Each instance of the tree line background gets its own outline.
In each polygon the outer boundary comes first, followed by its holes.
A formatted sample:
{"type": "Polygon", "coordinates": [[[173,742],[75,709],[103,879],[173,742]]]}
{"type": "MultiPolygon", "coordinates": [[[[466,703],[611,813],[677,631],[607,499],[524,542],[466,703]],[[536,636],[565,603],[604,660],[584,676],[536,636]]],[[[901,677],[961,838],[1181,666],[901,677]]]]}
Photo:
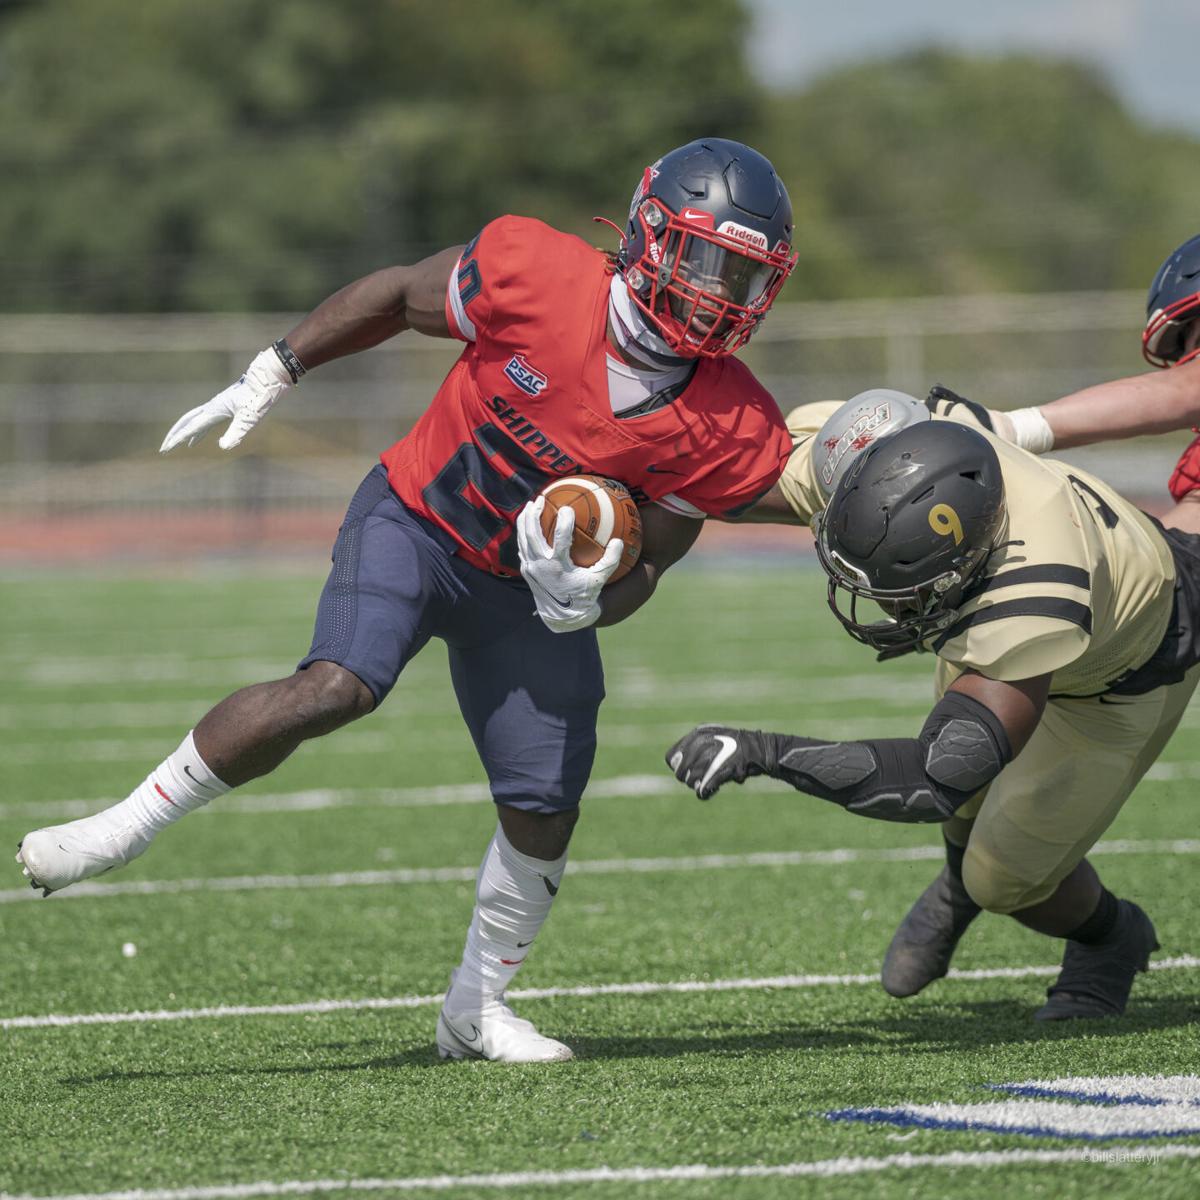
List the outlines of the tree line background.
{"type": "Polygon", "coordinates": [[[0,308],[9,311],[303,310],[354,276],[462,241],[502,211],[535,215],[605,246],[616,236],[590,222],[597,213],[623,222],[630,194],[646,162],[694,136],[721,135],[749,142],[771,157],[793,197],[800,262],[785,299],[1142,287],[1168,249],[1199,230],[1200,143],[1138,123],[1102,76],[1081,63],[1016,56],[979,59],[930,50],[843,68],[794,93],[771,92],[754,78],[742,47],[750,15],[735,0],[213,0],[0,0],[0,308]]]}

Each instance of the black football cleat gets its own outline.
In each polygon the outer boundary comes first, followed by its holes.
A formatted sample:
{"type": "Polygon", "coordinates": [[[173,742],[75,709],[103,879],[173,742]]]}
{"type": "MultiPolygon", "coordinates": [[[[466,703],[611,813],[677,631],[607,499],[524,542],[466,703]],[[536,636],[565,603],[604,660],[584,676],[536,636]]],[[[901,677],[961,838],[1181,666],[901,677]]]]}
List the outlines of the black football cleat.
{"type": "Polygon", "coordinates": [[[945,866],[902,920],[887,950],[881,972],[882,985],[891,996],[900,998],[916,995],[930,983],[946,975],[955,949],[962,935],[981,910],[968,894],[959,879],[945,866]]]}
{"type": "Polygon", "coordinates": [[[1135,974],[1149,970],[1149,955],[1160,948],[1152,922],[1138,905],[1128,900],[1120,900],[1117,920],[1110,935],[1103,943],[1089,945],[1067,940],[1062,968],[1055,982],[1047,991],[1048,1002],[1033,1015],[1039,1021],[1090,1019],[1118,1016],[1124,1013],[1135,974]]]}

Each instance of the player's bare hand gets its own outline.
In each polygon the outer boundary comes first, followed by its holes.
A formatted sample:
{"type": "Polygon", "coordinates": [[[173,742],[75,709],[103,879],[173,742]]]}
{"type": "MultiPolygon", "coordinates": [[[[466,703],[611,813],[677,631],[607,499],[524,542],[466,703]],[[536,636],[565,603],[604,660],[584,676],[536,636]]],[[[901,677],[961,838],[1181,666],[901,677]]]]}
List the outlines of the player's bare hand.
{"type": "Polygon", "coordinates": [[[624,546],[620,539],[610,539],[600,560],[590,566],[581,566],[573,562],[571,554],[575,515],[570,506],[564,506],[557,514],[552,543],[547,541],[541,526],[541,517],[545,504],[545,497],[539,496],[526,504],[516,519],[515,528],[522,575],[530,587],[538,614],[553,632],[568,632],[592,625],[600,616],[599,594],[619,563],[624,546]]]}
{"type": "Polygon", "coordinates": [[[239,380],[209,401],[185,413],[171,428],[160,447],[160,453],[167,453],[181,444],[193,445],[212,428],[228,421],[228,427],[217,443],[223,449],[235,448],[266,414],[293,381],[273,348],[267,348],[256,357],[239,380]]]}
{"type": "Polygon", "coordinates": [[[751,730],[739,729],[712,724],[698,726],[673,745],[666,753],[666,762],[679,780],[692,788],[699,799],[706,800],[713,796],[722,785],[730,782],[741,783],[748,777],[768,773],[773,762],[771,741],[773,735],[751,730]]]}

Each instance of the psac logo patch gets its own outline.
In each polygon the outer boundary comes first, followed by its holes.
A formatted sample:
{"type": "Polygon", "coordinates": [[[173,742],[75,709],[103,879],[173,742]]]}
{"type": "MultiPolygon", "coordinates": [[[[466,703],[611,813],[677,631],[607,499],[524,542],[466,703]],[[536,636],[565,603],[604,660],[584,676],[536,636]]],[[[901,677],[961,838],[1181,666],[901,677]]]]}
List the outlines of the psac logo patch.
{"type": "Polygon", "coordinates": [[[1101,1077],[1074,1077],[986,1085],[988,1090],[1006,1095],[1005,1099],[976,1103],[912,1104],[880,1108],[852,1108],[826,1113],[829,1119],[923,1129],[1019,1134],[1038,1137],[1103,1141],[1126,1138],[1168,1138],[1200,1134],[1200,1075],[1136,1075],[1101,1077]]]}
{"type": "Polygon", "coordinates": [[[513,355],[504,369],[504,373],[516,386],[529,395],[535,397],[541,394],[548,384],[548,378],[525,361],[521,355],[513,355]]]}

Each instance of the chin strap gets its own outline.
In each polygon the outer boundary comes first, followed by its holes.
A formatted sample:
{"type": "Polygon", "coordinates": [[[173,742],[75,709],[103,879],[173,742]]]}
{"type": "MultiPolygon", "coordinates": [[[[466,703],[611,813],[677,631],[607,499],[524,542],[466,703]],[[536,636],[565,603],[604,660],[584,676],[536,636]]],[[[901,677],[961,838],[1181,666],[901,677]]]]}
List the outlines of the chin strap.
{"type": "Polygon", "coordinates": [[[653,328],[629,296],[628,285],[619,273],[611,279],[608,311],[613,335],[619,349],[651,370],[667,370],[679,368],[687,361],[672,350],[653,328]]]}
{"type": "Polygon", "coordinates": [[[612,228],[618,234],[622,247],[627,240],[627,234],[616,223],[609,219],[602,216],[594,216],[592,219],[594,223],[602,223],[612,228]]]}

